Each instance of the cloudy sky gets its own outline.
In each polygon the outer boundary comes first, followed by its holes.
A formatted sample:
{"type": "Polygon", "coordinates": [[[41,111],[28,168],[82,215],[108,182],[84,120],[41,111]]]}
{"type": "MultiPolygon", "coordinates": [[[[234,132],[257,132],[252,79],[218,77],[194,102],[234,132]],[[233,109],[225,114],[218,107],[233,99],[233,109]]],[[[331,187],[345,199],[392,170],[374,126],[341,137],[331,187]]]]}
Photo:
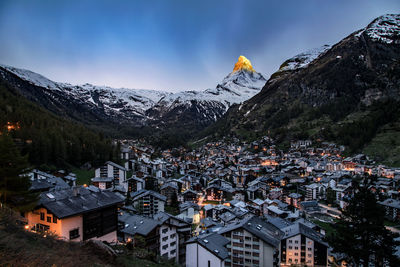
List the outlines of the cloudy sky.
{"type": "Polygon", "coordinates": [[[48,0],[0,0],[0,63],[28,69],[39,73],[55,81],[77,84],[88,83],[115,87],[157,89],[170,91],[193,90],[201,90],[213,87],[231,71],[239,55],[244,55],[251,60],[254,68],[268,78],[285,59],[311,48],[335,43],[351,33],[366,26],[371,20],[380,15],[388,13],[400,13],[400,0],[325,0],[287,0],[283,1],[229,0],[203,0],[199,1],[177,0],[115,1],[107,0],[60,0],[56,1],[48,0]]]}

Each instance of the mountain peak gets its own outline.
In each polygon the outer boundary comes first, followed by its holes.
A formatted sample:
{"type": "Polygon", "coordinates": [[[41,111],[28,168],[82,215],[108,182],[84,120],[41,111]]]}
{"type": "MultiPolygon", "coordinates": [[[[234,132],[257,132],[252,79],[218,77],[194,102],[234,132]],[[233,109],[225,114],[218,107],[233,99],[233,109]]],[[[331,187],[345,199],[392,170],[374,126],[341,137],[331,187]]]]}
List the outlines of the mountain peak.
{"type": "Polygon", "coordinates": [[[241,55],[238,59],[238,60],[234,67],[233,72],[235,72],[243,69],[248,71],[255,72],[255,71],[252,66],[250,60],[249,60],[244,56],[241,55]]]}

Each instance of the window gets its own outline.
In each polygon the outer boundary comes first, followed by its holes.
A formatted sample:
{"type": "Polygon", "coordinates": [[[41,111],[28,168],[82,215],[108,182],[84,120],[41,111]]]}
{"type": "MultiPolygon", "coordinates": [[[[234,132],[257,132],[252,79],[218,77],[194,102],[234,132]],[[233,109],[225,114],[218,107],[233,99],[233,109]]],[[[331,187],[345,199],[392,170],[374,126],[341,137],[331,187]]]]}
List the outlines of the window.
{"type": "Polygon", "coordinates": [[[47,216],[47,222],[51,223],[52,221],[52,220],[51,216],[47,216]]]}
{"type": "Polygon", "coordinates": [[[253,249],[258,250],[259,250],[259,245],[253,245],[253,249]]]}
{"type": "Polygon", "coordinates": [[[75,228],[77,229],[70,230],[69,234],[70,236],[70,240],[77,238],[80,236],[79,233],[79,228],[75,228]]]}
{"type": "Polygon", "coordinates": [[[312,257],[312,254],[308,254],[308,257],[312,257]]]}
{"type": "Polygon", "coordinates": [[[172,234],[171,233],[170,238],[174,238],[176,234],[172,234]]]}
{"type": "Polygon", "coordinates": [[[298,250],[298,246],[295,246],[295,250],[298,250]]]}
{"type": "Polygon", "coordinates": [[[175,249],[170,252],[171,255],[176,253],[176,250],[175,249]]]}
{"type": "Polygon", "coordinates": [[[170,246],[175,246],[176,244],[175,240],[174,242],[170,243],[170,246]]]}
{"type": "Polygon", "coordinates": [[[246,240],[251,240],[251,237],[246,236],[245,239],[246,240]]]}
{"type": "Polygon", "coordinates": [[[295,256],[298,256],[298,253],[294,253],[295,256]]]}
{"type": "Polygon", "coordinates": [[[292,249],[292,246],[287,247],[290,249],[292,249]]]}
{"type": "Polygon", "coordinates": [[[208,262],[208,267],[211,267],[211,263],[209,259],[208,262]]]}
{"type": "Polygon", "coordinates": [[[289,243],[292,243],[292,240],[289,240],[289,243]]]}
{"type": "Polygon", "coordinates": [[[253,252],[253,256],[255,257],[259,257],[259,253],[253,252]]]}
{"type": "Polygon", "coordinates": [[[295,240],[295,244],[298,244],[298,240],[295,240]]]}
{"type": "Polygon", "coordinates": [[[53,214],[53,223],[55,223],[56,225],[57,221],[57,216],[56,218],[53,214]]]}
{"type": "Polygon", "coordinates": [[[45,220],[45,216],[44,212],[40,212],[40,220],[44,221],[45,220]]]}
{"type": "Polygon", "coordinates": [[[312,251],[312,248],[310,247],[306,248],[309,250],[307,251],[312,251]]]}

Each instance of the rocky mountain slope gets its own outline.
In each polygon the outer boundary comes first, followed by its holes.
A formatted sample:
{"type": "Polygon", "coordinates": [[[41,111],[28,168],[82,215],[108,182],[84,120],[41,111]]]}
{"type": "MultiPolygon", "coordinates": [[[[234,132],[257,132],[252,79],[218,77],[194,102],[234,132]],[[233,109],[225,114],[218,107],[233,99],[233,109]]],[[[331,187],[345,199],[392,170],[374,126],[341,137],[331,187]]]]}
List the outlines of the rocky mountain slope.
{"type": "MultiPolygon", "coordinates": [[[[378,17],[366,27],[350,35],[331,47],[325,47],[301,54],[283,63],[279,70],[271,76],[259,94],[240,105],[234,105],[219,122],[208,129],[205,134],[217,132],[221,134],[232,133],[246,137],[250,139],[263,134],[271,134],[283,141],[293,138],[323,138],[337,141],[346,145],[353,151],[367,149],[381,130],[391,124],[391,130],[399,123],[399,114],[398,105],[400,98],[400,15],[394,14],[378,17]]],[[[400,146],[399,140],[395,140],[390,148],[400,146]]]]}
{"type": "Polygon", "coordinates": [[[184,126],[189,129],[199,130],[220,118],[232,104],[243,102],[258,93],[266,81],[262,75],[254,71],[249,60],[241,56],[233,72],[228,75],[216,88],[203,91],[187,91],[174,93],[152,90],[126,89],[117,89],[87,84],[81,85],[76,85],[54,82],[37,73],[0,64],[0,78],[1,82],[15,88],[20,94],[59,115],[90,124],[103,125],[103,124],[124,125],[131,127],[147,127],[159,129],[184,126]]]}

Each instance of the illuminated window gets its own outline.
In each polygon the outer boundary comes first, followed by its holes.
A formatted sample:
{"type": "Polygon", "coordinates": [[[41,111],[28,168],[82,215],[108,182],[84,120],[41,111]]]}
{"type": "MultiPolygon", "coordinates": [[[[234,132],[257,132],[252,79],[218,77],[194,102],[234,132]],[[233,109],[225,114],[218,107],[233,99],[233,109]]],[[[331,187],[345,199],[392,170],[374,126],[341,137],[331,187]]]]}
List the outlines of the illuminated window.
{"type": "Polygon", "coordinates": [[[40,212],[40,220],[44,221],[45,220],[45,216],[44,212],[40,212]]]}

